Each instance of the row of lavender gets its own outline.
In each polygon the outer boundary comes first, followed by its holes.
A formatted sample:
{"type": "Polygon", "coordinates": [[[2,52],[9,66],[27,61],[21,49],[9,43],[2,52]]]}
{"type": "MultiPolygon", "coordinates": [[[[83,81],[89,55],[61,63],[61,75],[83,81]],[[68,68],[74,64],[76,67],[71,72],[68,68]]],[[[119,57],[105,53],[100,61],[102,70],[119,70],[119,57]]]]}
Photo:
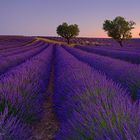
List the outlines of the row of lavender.
{"type": "Polygon", "coordinates": [[[37,54],[43,51],[46,47],[47,46],[49,45],[47,44],[46,44],[42,42],[42,43],[37,44],[39,45],[32,44],[31,46],[27,46],[31,49],[26,49],[25,47],[26,51],[25,52],[22,48],[21,51],[22,49],[21,53],[10,52],[10,51],[6,53],[5,52],[5,56],[1,56],[0,59],[1,57],[0,62],[0,74],[4,73],[5,72],[13,67],[18,65],[24,62],[37,54]]]}
{"type": "MultiPolygon", "coordinates": [[[[105,46],[101,46],[92,45],[88,46],[82,46],[85,47],[92,48],[101,49],[114,50],[122,51],[133,52],[140,52],[140,46],[139,48],[134,46],[132,47],[115,47],[105,46]]],[[[76,47],[78,46],[77,44],[76,47]]]]}
{"type": "Polygon", "coordinates": [[[0,50],[12,48],[21,47],[19,46],[24,46],[24,45],[32,42],[36,39],[34,37],[30,37],[18,36],[0,36],[0,50]]]}
{"type": "Polygon", "coordinates": [[[111,58],[105,56],[101,56],[96,54],[92,54],[87,52],[85,52],[81,50],[67,47],[63,46],[64,48],[80,60],[88,64],[95,69],[103,73],[108,77],[118,83],[122,85],[122,87],[127,89],[131,94],[131,96],[135,99],[140,98],[140,65],[133,64],[123,61],[111,58]]]}
{"type": "Polygon", "coordinates": [[[78,60],[72,55],[65,50],[64,48],[60,47],[56,47],[55,74],[55,80],[54,109],[60,123],[60,128],[56,136],[56,140],[104,140],[102,139],[111,140],[135,140],[139,139],[140,135],[140,117],[139,119],[140,111],[140,105],[132,104],[127,92],[119,85],[110,80],[99,72],[89,66],[78,60]]]}
{"type": "Polygon", "coordinates": [[[104,56],[108,56],[114,58],[120,59],[126,61],[136,64],[140,64],[140,53],[137,49],[137,51],[130,51],[124,50],[126,51],[120,50],[116,50],[104,48],[102,46],[102,48],[83,46],[77,46],[75,47],[85,51],[94,53],[99,54],[104,56]]]}
{"type": "Polygon", "coordinates": [[[32,47],[30,46],[35,46],[39,44],[41,41],[35,40],[34,41],[29,43],[30,42],[26,42],[26,44],[17,46],[16,42],[15,45],[16,46],[4,48],[7,46],[5,45],[3,45],[3,50],[1,47],[0,51],[0,55],[4,55],[4,54],[9,52],[10,53],[14,52],[12,53],[16,52],[24,50],[23,51],[25,50],[23,49],[29,49],[32,47]]]}
{"type": "Polygon", "coordinates": [[[33,43],[22,46],[14,48],[10,48],[6,49],[0,51],[0,56],[4,57],[17,54],[21,54],[25,52],[29,51],[37,47],[39,47],[43,45],[44,44],[46,44],[44,42],[40,41],[36,41],[33,43]]]}
{"type": "MultiPolygon", "coordinates": [[[[42,110],[42,106],[44,98],[43,98],[47,87],[51,65],[53,54],[53,48],[52,46],[46,47],[46,45],[45,44],[45,49],[36,55],[29,59],[26,58],[26,62],[23,63],[11,69],[7,72],[6,73],[1,75],[0,78],[0,110],[1,114],[0,115],[0,139],[3,140],[12,140],[10,139],[17,140],[32,140],[30,125],[36,121],[40,118],[43,112],[42,110]]],[[[32,53],[30,52],[29,51],[30,58],[32,53]]],[[[24,53],[25,57],[28,57],[25,55],[24,53]]],[[[17,61],[19,60],[18,58],[17,61]]]]}

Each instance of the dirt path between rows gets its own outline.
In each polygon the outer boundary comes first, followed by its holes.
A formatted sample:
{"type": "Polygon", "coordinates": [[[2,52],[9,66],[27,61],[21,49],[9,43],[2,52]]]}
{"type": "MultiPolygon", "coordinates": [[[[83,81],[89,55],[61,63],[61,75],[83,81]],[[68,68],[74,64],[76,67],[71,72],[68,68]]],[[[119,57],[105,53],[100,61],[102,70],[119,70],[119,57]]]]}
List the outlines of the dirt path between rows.
{"type": "Polygon", "coordinates": [[[33,129],[33,138],[34,136],[33,140],[55,140],[54,137],[59,125],[55,115],[53,111],[53,103],[52,98],[54,90],[54,66],[52,66],[51,71],[49,83],[46,93],[46,101],[44,103],[44,114],[42,120],[35,125],[33,129]]]}

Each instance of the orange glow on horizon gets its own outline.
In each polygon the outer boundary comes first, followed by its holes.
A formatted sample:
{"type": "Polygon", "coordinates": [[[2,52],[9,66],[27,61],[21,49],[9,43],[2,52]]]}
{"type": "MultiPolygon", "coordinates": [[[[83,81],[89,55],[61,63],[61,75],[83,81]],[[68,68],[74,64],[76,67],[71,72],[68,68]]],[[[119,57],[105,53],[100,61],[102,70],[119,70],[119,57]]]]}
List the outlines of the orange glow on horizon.
{"type": "Polygon", "coordinates": [[[137,26],[132,32],[132,37],[135,38],[140,38],[139,34],[140,32],[140,26],[137,26]]]}
{"type": "MultiPolygon", "coordinates": [[[[84,31],[82,32],[81,30],[81,34],[80,32],[79,37],[95,37],[99,38],[97,37],[102,38],[108,38],[108,37],[107,33],[101,30],[97,30],[99,31],[90,32],[92,31],[84,31]]],[[[139,34],[140,32],[140,26],[132,30],[132,38],[140,38],[139,34]]]]}

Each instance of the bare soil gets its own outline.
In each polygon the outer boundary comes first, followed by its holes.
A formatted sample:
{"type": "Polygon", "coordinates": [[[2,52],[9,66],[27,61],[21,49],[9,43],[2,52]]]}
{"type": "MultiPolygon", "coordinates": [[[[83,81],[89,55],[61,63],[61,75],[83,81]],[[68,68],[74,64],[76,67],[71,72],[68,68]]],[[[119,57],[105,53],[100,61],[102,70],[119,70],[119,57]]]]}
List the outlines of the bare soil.
{"type": "Polygon", "coordinates": [[[47,90],[45,94],[46,94],[46,101],[45,101],[43,106],[44,112],[44,114],[40,122],[37,123],[33,128],[33,140],[55,140],[55,134],[58,129],[59,125],[56,117],[54,112],[53,111],[53,102],[52,98],[54,90],[54,69],[52,65],[52,67],[50,77],[49,84],[47,90]]]}

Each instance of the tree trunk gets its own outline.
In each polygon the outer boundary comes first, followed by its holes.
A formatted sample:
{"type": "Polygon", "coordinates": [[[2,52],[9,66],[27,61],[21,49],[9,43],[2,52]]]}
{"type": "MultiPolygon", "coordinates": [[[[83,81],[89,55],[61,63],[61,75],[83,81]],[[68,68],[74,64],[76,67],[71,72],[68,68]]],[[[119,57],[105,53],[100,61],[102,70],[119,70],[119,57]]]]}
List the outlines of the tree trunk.
{"type": "Polygon", "coordinates": [[[122,40],[119,40],[118,43],[119,43],[121,47],[123,47],[123,43],[122,40]]]}
{"type": "Polygon", "coordinates": [[[70,38],[67,38],[67,43],[70,44],[70,38]]]}

